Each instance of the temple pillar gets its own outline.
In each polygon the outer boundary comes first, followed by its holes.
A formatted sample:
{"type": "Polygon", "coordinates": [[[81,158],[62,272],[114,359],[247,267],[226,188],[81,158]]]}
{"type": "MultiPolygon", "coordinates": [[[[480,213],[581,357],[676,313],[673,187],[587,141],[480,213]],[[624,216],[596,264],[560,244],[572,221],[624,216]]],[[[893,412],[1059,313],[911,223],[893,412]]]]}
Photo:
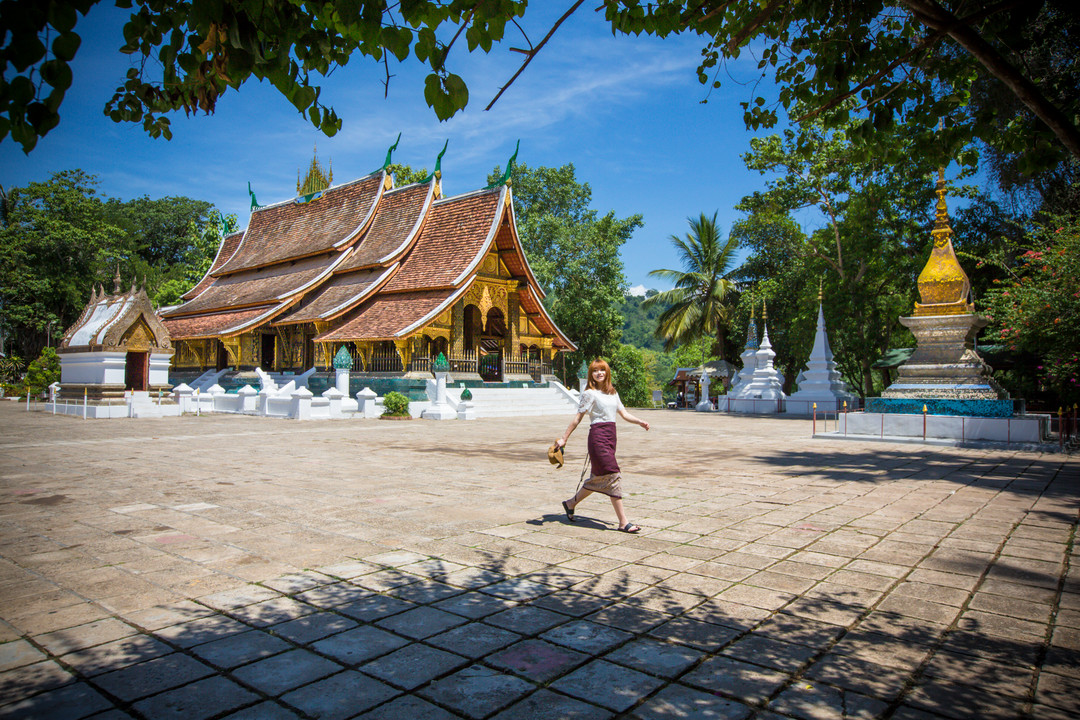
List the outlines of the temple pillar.
{"type": "Polygon", "coordinates": [[[517,293],[509,293],[507,300],[507,313],[506,322],[507,332],[505,340],[506,345],[505,349],[507,357],[516,358],[520,353],[519,349],[520,345],[519,318],[520,313],[519,302],[519,298],[517,293]]]}
{"type": "Polygon", "coordinates": [[[450,337],[450,351],[452,356],[459,358],[463,356],[465,351],[464,342],[464,302],[460,300],[453,304],[450,337]]]}

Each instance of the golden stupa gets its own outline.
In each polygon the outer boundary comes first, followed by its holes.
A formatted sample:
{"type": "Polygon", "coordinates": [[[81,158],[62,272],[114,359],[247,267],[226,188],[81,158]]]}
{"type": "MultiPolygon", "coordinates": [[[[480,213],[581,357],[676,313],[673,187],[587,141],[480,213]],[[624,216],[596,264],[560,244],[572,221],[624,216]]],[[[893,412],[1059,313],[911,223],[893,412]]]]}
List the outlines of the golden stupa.
{"type": "Polygon", "coordinates": [[[914,317],[966,314],[974,313],[974,305],[968,301],[970,293],[970,282],[959,262],[951,242],[952,231],[949,222],[945,196],[944,170],[939,169],[936,193],[937,198],[935,227],[932,232],[933,246],[929,259],[918,277],[918,289],[922,302],[915,302],[914,317]]]}

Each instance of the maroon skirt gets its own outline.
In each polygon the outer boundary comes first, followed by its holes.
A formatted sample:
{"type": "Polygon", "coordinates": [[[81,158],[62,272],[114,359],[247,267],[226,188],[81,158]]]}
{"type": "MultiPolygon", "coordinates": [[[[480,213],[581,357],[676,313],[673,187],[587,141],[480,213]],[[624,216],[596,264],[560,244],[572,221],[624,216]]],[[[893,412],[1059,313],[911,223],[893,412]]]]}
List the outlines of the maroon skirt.
{"type": "Polygon", "coordinates": [[[607,475],[621,472],[615,456],[617,441],[616,422],[601,422],[590,425],[588,440],[588,451],[591,462],[591,476],[607,475]]]}

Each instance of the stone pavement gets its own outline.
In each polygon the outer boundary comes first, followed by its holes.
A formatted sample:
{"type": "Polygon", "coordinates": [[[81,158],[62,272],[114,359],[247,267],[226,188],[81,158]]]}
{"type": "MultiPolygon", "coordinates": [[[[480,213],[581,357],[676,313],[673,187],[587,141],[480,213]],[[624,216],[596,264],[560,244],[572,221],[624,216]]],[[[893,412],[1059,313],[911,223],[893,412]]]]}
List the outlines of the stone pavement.
{"type": "Polygon", "coordinates": [[[717,718],[1074,719],[1080,715],[1080,579],[1074,538],[1080,489],[1080,460],[1055,454],[812,440],[809,421],[642,410],[653,431],[620,424],[628,512],[645,530],[638,536],[617,532],[609,502],[598,495],[581,504],[577,523],[566,522],[558,502],[574,490],[584,450],[584,427],[571,440],[566,468],[549,467],[544,451],[569,418],[512,418],[469,422],[293,421],[233,416],[94,421],[25,412],[17,402],[0,404],[0,718],[408,718],[717,718]]]}

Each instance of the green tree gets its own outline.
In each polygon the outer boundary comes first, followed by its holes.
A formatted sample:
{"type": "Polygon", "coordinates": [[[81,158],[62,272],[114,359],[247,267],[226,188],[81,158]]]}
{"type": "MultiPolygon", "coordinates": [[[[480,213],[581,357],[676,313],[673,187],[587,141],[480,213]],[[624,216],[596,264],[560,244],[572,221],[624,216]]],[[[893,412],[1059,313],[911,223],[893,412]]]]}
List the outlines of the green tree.
{"type": "Polygon", "coordinates": [[[1080,215],[1052,218],[1052,222],[1037,226],[1016,253],[1000,250],[989,260],[1007,271],[1007,279],[995,281],[995,285],[983,298],[987,313],[994,321],[993,327],[998,340],[1014,351],[1027,351],[1042,360],[1036,368],[1039,381],[1058,396],[1058,402],[1069,405],[1080,401],[1080,350],[1076,339],[1080,336],[1080,215]]]}
{"type": "MultiPolygon", "coordinates": [[[[910,334],[898,323],[898,316],[911,311],[915,297],[915,279],[928,253],[934,201],[931,167],[914,152],[902,152],[915,141],[901,129],[890,134],[899,156],[908,159],[899,163],[864,158],[843,131],[827,131],[822,124],[811,123],[782,135],[751,139],[751,151],[743,156],[748,168],[780,176],[768,181],[767,190],[744,197],[737,208],[752,215],[775,217],[810,208],[818,210],[826,223],[811,234],[798,253],[806,269],[805,290],[816,289],[819,278],[824,278],[825,313],[831,319],[830,338],[839,367],[846,377],[861,379],[858,390],[864,397],[876,391],[870,365],[894,343],[911,344],[910,334]]],[[[760,256],[772,252],[771,246],[764,244],[760,256]]],[[[968,194],[964,187],[953,191],[968,194]]]]}
{"type": "MultiPolygon", "coordinates": [[[[1066,77],[1080,72],[1074,37],[1080,24],[1071,0],[1049,0],[1033,3],[968,3],[961,0],[876,0],[848,3],[813,0],[795,3],[749,0],[654,0],[644,7],[638,0],[609,0],[605,5],[608,18],[617,31],[665,36],[680,33],[697,34],[706,39],[698,74],[701,83],[718,88],[721,63],[760,47],[759,64],[763,80],[770,72],[779,90],[775,98],[762,93],[744,103],[746,125],[753,129],[775,126],[781,106],[798,122],[824,118],[831,128],[846,128],[863,156],[895,161],[902,159],[886,131],[906,122],[916,152],[938,165],[970,149],[974,138],[1013,153],[1023,149],[1029,165],[1047,167],[1066,155],[1080,158],[1080,100],[1066,77]],[[1025,109],[1020,117],[983,112],[969,102],[977,82],[1014,96],[1025,109]]],[[[967,151],[965,162],[974,165],[975,154],[967,151]]]]}
{"type": "Polygon", "coordinates": [[[112,292],[114,278],[119,272],[122,290],[143,282],[151,299],[159,304],[173,304],[205,274],[221,241],[219,223],[210,218],[210,203],[187,198],[139,199],[129,202],[101,198],[96,191],[97,179],[79,170],[57,172],[46,182],[31,182],[24,188],[14,188],[7,194],[7,221],[0,229],[0,330],[11,337],[19,355],[33,358],[48,341],[55,342],[80,314],[96,284],[112,292]]]}
{"type": "MultiPolygon", "coordinates": [[[[470,50],[488,51],[503,38],[506,25],[524,13],[527,0],[413,0],[402,4],[382,0],[357,0],[346,5],[334,0],[270,0],[256,3],[220,2],[213,0],[116,0],[119,7],[137,6],[124,28],[124,43],[118,51],[133,57],[132,66],[104,110],[114,121],[140,123],[151,136],[171,137],[169,114],[179,111],[213,113],[222,96],[252,80],[267,81],[319,130],[333,136],[341,126],[341,119],[321,98],[321,88],[314,82],[360,55],[377,64],[389,87],[392,61],[403,62],[411,56],[431,69],[424,82],[424,98],[439,118],[445,120],[467,105],[470,96],[463,80],[449,69],[450,51],[460,42],[470,50]]],[[[5,0],[0,45],[0,140],[9,133],[27,152],[60,121],[59,107],[73,80],[70,65],[82,42],[75,25],[99,0],[55,0],[46,4],[33,0],[5,0]]]]}
{"type": "MultiPolygon", "coordinates": [[[[809,239],[799,225],[789,216],[760,211],[733,224],[731,235],[750,253],[734,275],[744,289],[736,313],[739,328],[745,329],[752,310],[760,325],[764,302],[768,318],[767,326],[776,356],[774,363],[786,377],[785,392],[791,393],[795,379],[804,366],[811,350],[816,327],[818,279],[813,278],[807,268],[804,253],[809,239]]],[[[736,352],[743,350],[741,344],[736,352]]]]}
{"type": "Polygon", "coordinates": [[[703,213],[698,219],[687,218],[692,231],[683,238],[673,235],[669,238],[677,250],[683,267],[683,271],[660,269],[651,271],[649,275],[673,284],[674,288],[659,293],[642,303],[647,307],[662,305],[668,306],[658,317],[657,335],[665,340],[665,350],[669,351],[682,344],[703,337],[715,337],[717,352],[724,354],[725,336],[731,317],[729,297],[735,289],[735,284],[731,277],[739,240],[731,236],[726,243],[721,241],[715,212],[711,219],[703,213]]]}
{"type": "Polygon", "coordinates": [[[105,221],[103,203],[96,191],[96,179],[78,170],[57,172],[46,182],[31,182],[24,188],[12,188],[8,194],[8,223],[0,229],[0,296],[4,314],[3,321],[17,353],[25,357],[36,357],[50,338],[57,339],[69,325],[75,321],[89,298],[93,284],[105,282],[115,273],[115,263],[122,253],[123,231],[105,221]]]}
{"type": "MultiPolygon", "coordinates": [[[[640,214],[621,219],[611,211],[601,217],[590,206],[592,196],[590,184],[577,182],[573,164],[552,168],[514,164],[511,176],[517,227],[526,255],[537,279],[547,294],[545,306],[558,326],[578,345],[579,350],[567,357],[565,365],[568,373],[575,373],[582,360],[589,361],[613,352],[623,323],[620,311],[626,283],[618,250],[643,223],[640,214]]],[[[503,175],[497,166],[487,179],[492,183],[503,175]]]]}
{"type": "MultiPolygon", "coordinates": [[[[746,124],[751,128],[773,127],[780,110],[806,104],[796,121],[824,115],[852,99],[859,104],[836,118],[834,128],[855,120],[852,130],[866,156],[882,157],[896,148],[877,141],[879,131],[907,121],[916,132],[914,148],[937,163],[953,157],[975,137],[1045,168],[1067,154],[1080,159],[1080,100],[1075,92],[1080,56],[1074,49],[1078,20],[1071,1],[971,3],[960,0],[874,0],[846,3],[818,0],[789,3],[771,0],[605,0],[601,5],[614,33],[696,34],[705,39],[698,80],[718,88],[721,63],[760,48],[759,69],[781,88],[774,99],[762,93],[744,103],[746,124]],[[1015,97],[1023,107],[1023,115],[986,113],[970,101],[983,83],[1015,97]],[[942,132],[933,130],[944,119],[942,132]]],[[[405,4],[379,0],[355,0],[347,7],[334,0],[270,0],[260,3],[224,3],[213,0],[117,0],[120,7],[138,6],[124,29],[123,52],[135,61],[105,110],[117,122],[139,122],[150,135],[170,137],[169,113],[213,112],[220,98],[253,79],[268,81],[316,127],[332,136],[342,121],[322,99],[317,80],[358,56],[378,64],[388,90],[392,61],[404,62],[411,56],[431,69],[424,82],[424,97],[440,119],[448,119],[470,101],[466,83],[449,69],[454,46],[489,52],[526,11],[528,0],[414,0],[405,4]]],[[[0,50],[0,140],[9,135],[27,151],[59,122],[62,101],[73,80],[70,65],[81,44],[76,22],[101,0],[5,0],[0,50]]],[[[576,0],[537,44],[525,38],[522,66],[498,92],[492,104],[534,59],[557,28],[584,3],[576,0]]]]}
{"type": "Polygon", "coordinates": [[[663,347],[663,341],[656,336],[656,331],[659,315],[668,307],[662,303],[655,304],[645,307],[643,302],[648,298],[658,294],[657,290],[650,290],[646,297],[638,297],[630,295],[625,296],[620,312],[623,317],[623,325],[621,339],[622,344],[634,345],[639,348],[661,351],[663,347]]]}
{"type": "Polygon", "coordinates": [[[612,375],[612,382],[617,390],[624,405],[628,407],[651,407],[651,392],[649,380],[649,369],[645,356],[641,350],[631,345],[624,345],[620,344],[611,355],[610,364],[612,375]]]}

